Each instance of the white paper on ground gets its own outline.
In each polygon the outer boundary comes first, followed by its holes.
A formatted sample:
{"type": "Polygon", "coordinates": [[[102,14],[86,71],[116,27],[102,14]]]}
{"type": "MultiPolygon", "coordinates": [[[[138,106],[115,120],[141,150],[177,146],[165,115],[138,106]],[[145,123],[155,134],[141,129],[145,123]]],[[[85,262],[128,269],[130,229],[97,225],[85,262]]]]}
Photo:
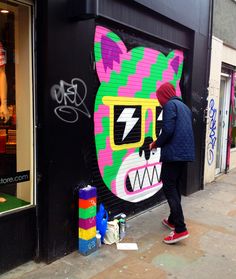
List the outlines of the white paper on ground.
{"type": "Polygon", "coordinates": [[[138,248],[137,243],[117,243],[117,249],[120,250],[138,250],[138,248]]]}

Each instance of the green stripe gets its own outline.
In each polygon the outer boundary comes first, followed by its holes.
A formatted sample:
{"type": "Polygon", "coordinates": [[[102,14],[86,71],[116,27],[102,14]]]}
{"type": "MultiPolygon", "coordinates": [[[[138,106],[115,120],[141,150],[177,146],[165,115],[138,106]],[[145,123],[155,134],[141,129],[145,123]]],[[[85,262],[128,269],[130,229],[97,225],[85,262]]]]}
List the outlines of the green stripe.
{"type": "Polygon", "coordinates": [[[121,40],[121,38],[119,36],[112,32],[109,32],[109,34],[108,32],[106,36],[115,42],[120,42],[121,40]]]}
{"type": "Polygon", "coordinates": [[[97,155],[98,157],[98,152],[105,149],[106,147],[106,138],[109,134],[109,118],[107,117],[106,117],[102,118],[102,120],[103,132],[99,134],[95,135],[95,141],[96,139],[97,148],[99,145],[99,150],[95,150],[97,151],[97,155]]]}
{"type": "Polygon", "coordinates": [[[84,219],[91,218],[95,216],[96,216],[96,206],[93,206],[86,209],[80,208],[79,207],[78,213],[78,217],[84,219]]]}
{"type": "MultiPolygon", "coordinates": [[[[153,122],[152,120],[150,123],[148,132],[144,135],[146,136],[151,136],[152,137],[153,122]]],[[[149,114],[149,113],[152,114],[152,111],[151,110],[147,110],[146,113],[145,118],[146,122],[145,120],[145,125],[146,125],[149,114]]],[[[153,114],[152,117],[153,119],[153,114]]]]}
{"type": "Polygon", "coordinates": [[[94,45],[95,60],[97,62],[98,62],[102,59],[101,48],[101,44],[100,42],[96,42],[94,45]]]}

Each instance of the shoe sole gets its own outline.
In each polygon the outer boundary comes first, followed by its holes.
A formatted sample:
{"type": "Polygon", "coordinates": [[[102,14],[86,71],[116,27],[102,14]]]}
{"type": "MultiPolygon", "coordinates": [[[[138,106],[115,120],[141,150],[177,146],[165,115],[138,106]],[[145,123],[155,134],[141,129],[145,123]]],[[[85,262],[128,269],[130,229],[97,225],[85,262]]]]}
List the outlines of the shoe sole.
{"type": "Polygon", "coordinates": [[[168,224],[163,221],[162,220],[162,224],[166,227],[173,231],[176,229],[171,227],[168,225],[168,224]]]}
{"type": "Polygon", "coordinates": [[[167,244],[173,244],[185,239],[189,237],[189,234],[184,236],[177,238],[179,239],[169,240],[171,241],[162,240],[167,244]]]}

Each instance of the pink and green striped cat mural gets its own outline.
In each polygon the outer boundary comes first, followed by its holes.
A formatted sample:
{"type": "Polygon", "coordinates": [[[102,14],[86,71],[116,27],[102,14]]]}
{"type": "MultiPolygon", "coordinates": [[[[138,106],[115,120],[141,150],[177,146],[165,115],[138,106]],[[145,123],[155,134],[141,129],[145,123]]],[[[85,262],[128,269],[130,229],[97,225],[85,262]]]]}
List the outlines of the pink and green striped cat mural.
{"type": "Polygon", "coordinates": [[[183,52],[179,50],[173,50],[167,55],[153,49],[142,46],[136,47],[128,51],[124,43],[119,36],[110,30],[101,26],[96,26],[94,49],[96,64],[96,69],[100,84],[96,95],[94,111],[94,127],[96,152],[100,173],[104,183],[109,190],[116,196],[121,199],[134,203],[142,201],[152,196],[160,190],[162,186],[160,179],[161,166],[159,148],[155,153],[150,152],[148,146],[151,141],[156,139],[160,133],[162,118],[161,108],[156,98],[156,90],[163,82],[170,82],[175,86],[177,95],[181,95],[179,84],[182,73],[183,65],[183,52]]]}

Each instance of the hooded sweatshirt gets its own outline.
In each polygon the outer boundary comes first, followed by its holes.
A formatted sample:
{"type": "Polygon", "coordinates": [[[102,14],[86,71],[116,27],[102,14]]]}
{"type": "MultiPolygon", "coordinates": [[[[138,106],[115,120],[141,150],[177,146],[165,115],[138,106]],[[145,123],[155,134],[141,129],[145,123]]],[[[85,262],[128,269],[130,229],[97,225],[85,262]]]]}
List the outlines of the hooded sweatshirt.
{"type": "Polygon", "coordinates": [[[171,84],[167,82],[160,86],[158,90],[156,92],[157,99],[158,99],[162,107],[173,97],[176,96],[176,92],[174,86],[171,84]]]}
{"type": "Polygon", "coordinates": [[[189,108],[184,104],[180,98],[176,96],[176,92],[174,86],[169,83],[165,83],[157,90],[156,94],[159,101],[163,108],[163,119],[162,132],[157,138],[155,143],[157,148],[161,148],[161,156],[160,160],[163,162],[178,161],[193,161],[195,157],[193,130],[192,127],[192,114],[189,108]]]}

